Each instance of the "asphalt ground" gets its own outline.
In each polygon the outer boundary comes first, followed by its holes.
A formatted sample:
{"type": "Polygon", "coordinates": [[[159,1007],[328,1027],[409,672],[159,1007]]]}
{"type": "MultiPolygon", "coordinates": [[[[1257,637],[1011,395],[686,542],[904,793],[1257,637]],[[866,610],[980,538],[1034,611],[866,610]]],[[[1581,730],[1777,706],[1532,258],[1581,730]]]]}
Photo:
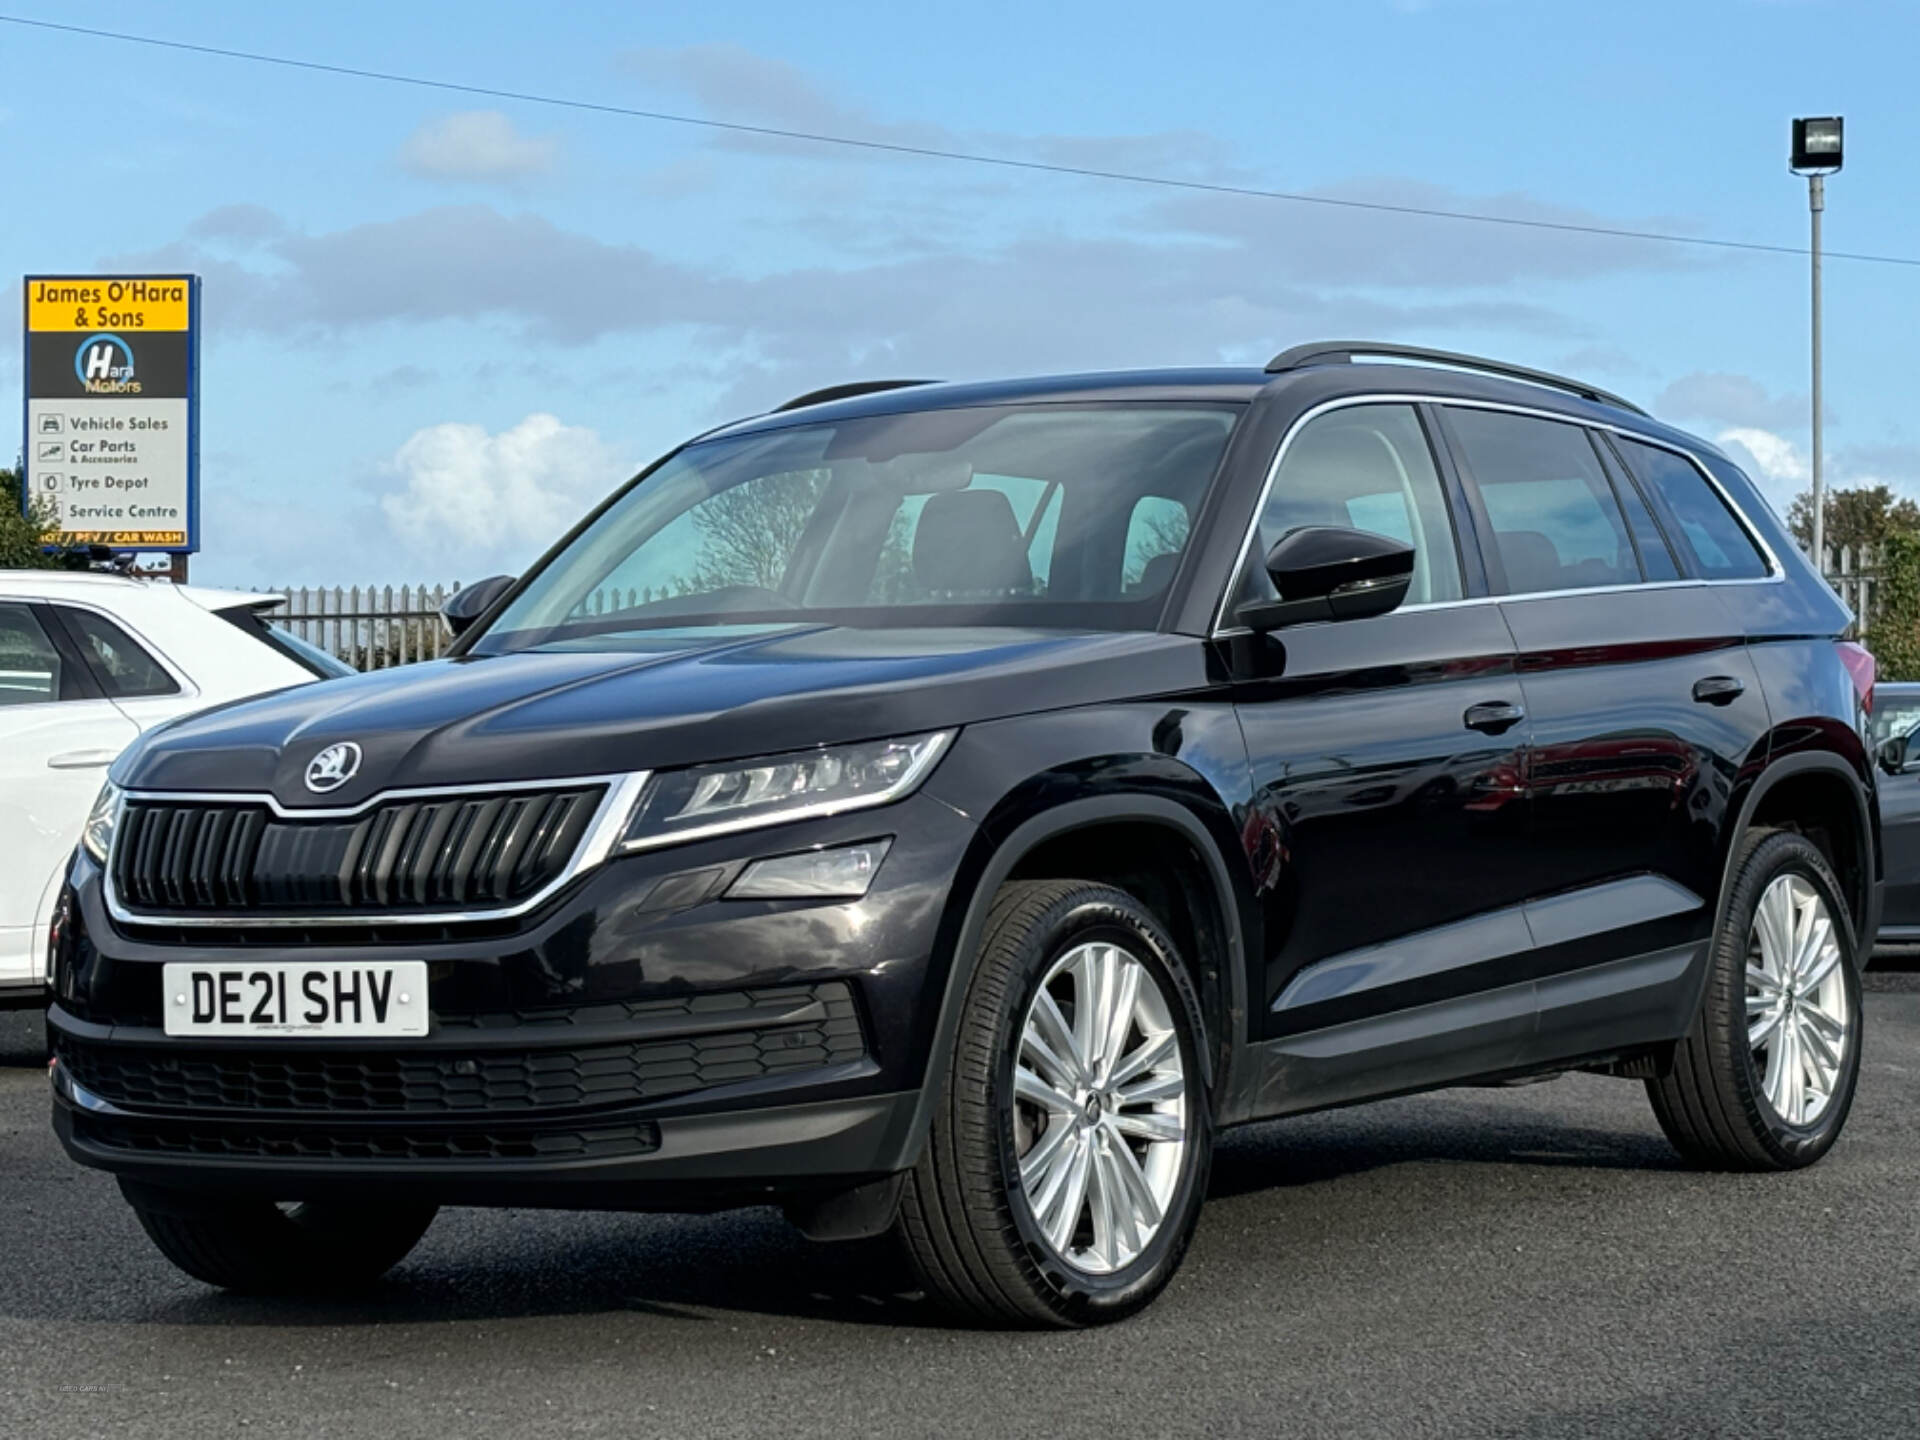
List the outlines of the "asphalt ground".
{"type": "Polygon", "coordinates": [[[1184,1270],[1158,1303],[1135,1321],[1091,1333],[1011,1335],[944,1329],[916,1298],[886,1293],[891,1269],[872,1252],[809,1246],[768,1210],[692,1219],[537,1212],[445,1211],[417,1252],[365,1300],[277,1304],[227,1297],[175,1274],[148,1245],[109,1179],[67,1163],[48,1130],[36,1017],[0,1018],[0,1437],[138,1436],[515,1437],[885,1436],[1890,1437],[1920,1434],[1920,974],[1870,974],[1865,1068],[1847,1134],[1824,1163],[1797,1175],[1753,1177],[1689,1173],[1664,1145],[1638,1083],[1579,1076],[1519,1089],[1459,1090],[1255,1127],[1222,1140],[1208,1206],[1184,1270]]]}

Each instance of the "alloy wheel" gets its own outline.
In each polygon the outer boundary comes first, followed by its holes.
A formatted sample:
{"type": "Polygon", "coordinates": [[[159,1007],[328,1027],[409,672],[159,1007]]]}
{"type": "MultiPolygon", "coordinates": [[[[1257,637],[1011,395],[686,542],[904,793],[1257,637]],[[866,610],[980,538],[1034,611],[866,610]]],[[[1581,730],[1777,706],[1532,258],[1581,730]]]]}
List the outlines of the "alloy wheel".
{"type": "Polygon", "coordinates": [[[1785,1123],[1799,1128],[1815,1124],[1831,1103],[1853,1035],[1854,1017],[1847,990],[1842,950],[1831,914],[1819,891],[1802,875],[1788,873],[1777,876],[1766,888],[1755,911],[1745,973],[1748,1044],[1768,1102],[1785,1123]]]}
{"type": "Polygon", "coordinates": [[[1169,999],[1147,965],[1118,944],[1100,942],[1080,944],[1058,957],[1037,989],[1024,1020],[1014,1067],[1014,1138],[1022,1191],[1046,1243],[1063,1262],[1087,1274],[1111,1274],[1135,1260],[1159,1232],[1181,1176],[1189,1142],[1187,1080],[1169,999]]]}

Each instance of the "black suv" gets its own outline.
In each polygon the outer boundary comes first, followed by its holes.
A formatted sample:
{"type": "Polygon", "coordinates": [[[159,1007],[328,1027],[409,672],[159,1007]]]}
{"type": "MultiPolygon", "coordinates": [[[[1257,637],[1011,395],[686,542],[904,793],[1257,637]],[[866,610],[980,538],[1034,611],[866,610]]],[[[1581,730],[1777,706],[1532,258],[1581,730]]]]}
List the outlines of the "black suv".
{"type": "Polygon", "coordinates": [[[286,1291],[369,1280],[407,1254],[442,1203],[687,1210],[773,1202],[816,1239],[898,1235],[929,1294],[978,1320],[1043,1326],[1112,1320],[1148,1302],[1178,1265],[1196,1221],[1219,1128],[1372,1098],[1577,1068],[1644,1082],[1665,1133],[1696,1164],[1763,1171],[1809,1164],[1835,1143],[1853,1097],[1862,1040],[1858,969],[1879,909],[1876,789],[1864,737],[1873,661],[1844,638],[1851,618],[1727,457],[1590,385],[1467,356],[1350,343],[1298,347],[1261,369],[1170,371],[960,385],[866,384],[819,393],[689,442],[619,491],[524,575],[467,591],[452,658],[252,699],[150,731],[120,762],[89,823],[51,934],[54,1124],[72,1157],[115,1173],[153,1241],[185,1271],[220,1286],[286,1291]]]}

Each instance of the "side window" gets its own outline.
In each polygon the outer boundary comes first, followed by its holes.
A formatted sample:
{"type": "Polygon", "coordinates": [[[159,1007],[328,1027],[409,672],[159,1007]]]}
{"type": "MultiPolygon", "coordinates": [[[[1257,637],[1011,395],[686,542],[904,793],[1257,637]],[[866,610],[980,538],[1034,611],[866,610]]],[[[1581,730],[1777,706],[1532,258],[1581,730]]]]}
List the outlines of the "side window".
{"type": "Polygon", "coordinates": [[[93,612],[62,606],[58,611],[66,628],[87,659],[104,693],[110,698],[123,699],[177,694],[180,687],[166,669],[117,624],[93,612]]]}
{"type": "Polygon", "coordinates": [[[1464,464],[1483,500],[1511,593],[1532,593],[1637,583],[1642,579],[1619,503],[1585,431],[1577,425],[1494,411],[1450,407],[1449,422],[1461,448],[1464,464]]]}
{"type": "MultiPolygon", "coordinates": [[[[1637,484],[1616,462],[1609,462],[1607,466],[1636,544],[1645,576],[1650,581],[1666,581],[1681,578],[1676,559],[1637,484]]],[[[1597,442],[1603,446],[1607,443],[1602,440],[1597,442]]]]}
{"type": "Polygon", "coordinates": [[[1158,594],[1168,587],[1188,537],[1191,521],[1185,504],[1166,496],[1145,495],[1135,502],[1129,517],[1124,553],[1123,590],[1129,598],[1158,594]]]}
{"type": "Polygon", "coordinates": [[[63,659],[30,609],[22,604],[0,602],[0,707],[51,702],[62,698],[63,673],[63,659]]]}
{"type": "Polygon", "coordinates": [[[1635,475],[1659,497],[1678,524],[1684,542],[1697,564],[1697,573],[1707,579],[1730,580],[1764,578],[1768,572],[1766,562],[1750,536],[1693,463],[1677,453],[1623,438],[1620,447],[1635,475]]]}
{"type": "Polygon", "coordinates": [[[1457,547],[1443,491],[1420,420],[1410,405],[1382,404],[1340,408],[1309,422],[1293,439],[1267,498],[1240,592],[1243,600],[1269,597],[1273,590],[1262,562],[1269,548],[1291,530],[1312,526],[1342,526],[1384,534],[1414,546],[1416,567],[1406,603],[1454,600],[1463,595],[1457,547]]]}

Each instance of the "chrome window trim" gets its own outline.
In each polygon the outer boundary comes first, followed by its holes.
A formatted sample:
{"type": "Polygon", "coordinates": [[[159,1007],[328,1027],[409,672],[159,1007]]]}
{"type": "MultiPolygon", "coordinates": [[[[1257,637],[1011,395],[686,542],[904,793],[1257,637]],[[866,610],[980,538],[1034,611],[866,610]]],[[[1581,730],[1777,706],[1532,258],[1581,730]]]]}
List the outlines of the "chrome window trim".
{"type": "Polygon", "coordinates": [[[272,795],[236,792],[123,791],[115,818],[115,845],[102,868],[102,893],[110,916],[118,923],[137,926],[190,929],[226,928],[289,929],[378,925],[382,927],[457,924],[514,919],[535,909],[576,878],[609,859],[652,771],[618,774],[436,787],[412,787],[383,791],[352,807],[305,809],[283,807],[272,795]],[[555,878],[532,895],[512,905],[456,911],[369,912],[359,911],[307,915],[226,913],[216,916],[132,911],[122,904],[113,884],[113,863],[125,809],[130,802],[188,802],[202,804],[264,805],[282,819],[334,819],[350,817],[381,804],[407,799],[521,791],[574,789],[603,784],[607,790],[575,854],[555,878]]]}
{"type": "MultiPolygon", "coordinates": [[[[1383,392],[1339,397],[1314,405],[1297,417],[1282,438],[1263,483],[1246,532],[1216,610],[1210,638],[1218,639],[1253,633],[1248,627],[1227,624],[1228,609],[1259,532],[1259,521],[1294,439],[1307,424],[1327,412],[1361,405],[1388,404],[1451,406],[1504,412],[1608,432],[1681,456],[1702,476],[1762,556],[1769,573],[1763,577],[1721,580],[1685,576],[1677,580],[1574,588],[1551,591],[1527,591],[1403,605],[1388,613],[1397,614],[1518,600],[1712,586],[1732,586],[1783,583],[1786,574],[1775,552],[1712,473],[1686,448],[1627,426],[1600,419],[1587,419],[1516,403],[1429,394],[1383,392]]],[[[1459,519],[1450,513],[1457,537],[1459,519]]]]}

